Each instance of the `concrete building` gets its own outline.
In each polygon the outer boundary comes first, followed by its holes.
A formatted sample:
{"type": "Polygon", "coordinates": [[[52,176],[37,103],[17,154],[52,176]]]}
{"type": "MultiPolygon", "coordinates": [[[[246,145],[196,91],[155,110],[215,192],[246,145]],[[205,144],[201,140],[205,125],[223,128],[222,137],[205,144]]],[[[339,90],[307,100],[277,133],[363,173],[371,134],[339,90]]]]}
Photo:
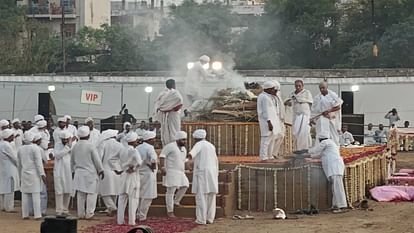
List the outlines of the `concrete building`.
{"type": "Polygon", "coordinates": [[[111,24],[110,19],[111,9],[110,0],[17,0],[18,6],[27,6],[27,17],[36,19],[49,26],[51,30],[57,33],[61,33],[62,13],[62,5],[63,5],[65,20],[65,33],[67,37],[73,36],[78,30],[85,26],[94,28],[98,28],[103,24],[111,24]]]}

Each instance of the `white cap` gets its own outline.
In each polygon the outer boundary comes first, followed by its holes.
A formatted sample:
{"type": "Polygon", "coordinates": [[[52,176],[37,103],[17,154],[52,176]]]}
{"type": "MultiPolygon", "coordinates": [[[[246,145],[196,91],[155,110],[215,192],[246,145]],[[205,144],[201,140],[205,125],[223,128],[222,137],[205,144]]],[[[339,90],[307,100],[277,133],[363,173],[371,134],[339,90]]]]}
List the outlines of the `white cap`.
{"type": "Polygon", "coordinates": [[[34,118],[34,123],[38,122],[39,121],[44,120],[44,116],[42,115],[35,115],[34,118]]]}
{"type": "Polygon", "coordinates": [[[125,139],[128,143],[131,142],[137,141],[138,139],[138,135],[134,132],[130,132],[132,133],[128,133],[125,139]]]}
{"type": "Polygon", "coordinates": [[[9,121],[4,119],[3,119],[1,120],[0,121],[0,127],[10,126],[9,125],[9,121]]]}
{"type": "Polygon", "coordinates": [[[60,122],[65,122],[66,124],[66,118],[64,117],[60,117],[60,119],[59,117],[57,121],[60,122]]]}
{"type": "Polygon", "coordinates": [[[207,134],[207,132],[203,129],[199,129],[194,131],[192,136],[197,139],[205,139],[207,134]]]}
{"type": "Polygon", "coordinates": [[[89,117],[85,119],[85,124],[89,122],[94,122],[93,118],[91,117],[89,117]]]}
{"type": "Polygon", "coordinates": [[[15,120],[14,118],[11,122],[12,124],[16,123],[20,123],[20,121],[17,117],[15,120]]]}
{"type": "Polygon", "coordinates": [[[268,81],[264,82],[264,83],[262,87],[264,88],[262,89],[267,89],[276,87],[276,84],[272,81],[268,81]]]}
{"type": "Polygon", "coordinates": [[[284,210],[279,208],[275,208],[273,211],[273,217],[276,219],[286,219],[286,215],[284,210]]]}
{"type": "Polygon", "coordinates": [[[41,139],[41,135],[42,134],[37,133],[33,134],[33,140],[31,141],[37,141],[41,139]]]}
{"type": "Polygon", "coordinates": [[[63,117],[67,120],[72,120],[72,117],[70,115],[66,115],[63,117]]]}
{"type": "Polygon", "coordinates": [[[156,133],[152,131],[146,131],[143,135],[143,140],[146,141],[152,139],[156,137],[156,133]]]}
{"type": "Polygon", "coordinates": [[[280,87],[280,83],[277,81],[273,81],[275,85],[275,89],[279,91],[281,86],[280,87]]]}
{"type": "Polygon", "coordinates": [[[59,137],[61,139],[68,139],[72,137],[72,135],[69,131],[65,130],[64,130],[60,132],[59,137]]]}
{"type": "Polygon", "coordinates": [[[2,130],[1,133],[1,138],[4,139],[8,138],[13,135],[14,135],[14,133],[12,129],[4,129],[6,130],[2,130]]]}
{"type": "Polygon", "coordinates": [[[187,139],[187,133],[183,131],[178,131],[175,135],[175,140],[186,139],[187,139]]]}
{"type": "Polygon", "coordinates": [[[31,131],[26,131],[24,134],[23,140],[26,142],[28,142],[28,143],[33,141],[34,136],[33,132],[32,134],[31,131]]]}
{"type": "Polygon", "coordinates": [[[79,130],[78,128],[77,134],[79,138],[83,138],[87,137],[90,133],[90,130],[88,126],[81,126],[80,128],[79,126],[79,130]]]}
{"type": "Polygon", "coordinates": [[[131,126],[131,123],[129,122],[125,122],[123,125],[124,130],[125,129],[127,125],[131,126]]]}
{"type": "Polygon", "coordinates": [[[100,137],[101,140],[105,140],[109,138],[116,137],[118,134],[118,130],[109,129],[104,131],[103,131],[101,135],[101,139],[100,137]]]}
{"type": "Polygon", "coordinates": [[[37,128],[43,128],[47,126],[47,122],[45,120],[41,120],[36,123],[37,128]]]}
{"type": "Polygon", "coordinates": [[[204,55],[200,57],[199,60],[205,62],[210,62],[210,57],[206,56],[208,55],[204,55]]]}

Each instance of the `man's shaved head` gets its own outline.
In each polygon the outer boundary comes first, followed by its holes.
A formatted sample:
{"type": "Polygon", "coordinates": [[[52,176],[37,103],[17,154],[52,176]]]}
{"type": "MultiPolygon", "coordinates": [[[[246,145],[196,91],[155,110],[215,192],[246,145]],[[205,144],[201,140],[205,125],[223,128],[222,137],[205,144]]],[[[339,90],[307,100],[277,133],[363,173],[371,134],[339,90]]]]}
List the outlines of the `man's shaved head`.
{"type": "Polygon", "coordinates": [[[328,83],[325,81],[324,81],[320,83],[319,86],[320,91],[323,96],[324,94],[324,96],[328,94],[328,83]]]}

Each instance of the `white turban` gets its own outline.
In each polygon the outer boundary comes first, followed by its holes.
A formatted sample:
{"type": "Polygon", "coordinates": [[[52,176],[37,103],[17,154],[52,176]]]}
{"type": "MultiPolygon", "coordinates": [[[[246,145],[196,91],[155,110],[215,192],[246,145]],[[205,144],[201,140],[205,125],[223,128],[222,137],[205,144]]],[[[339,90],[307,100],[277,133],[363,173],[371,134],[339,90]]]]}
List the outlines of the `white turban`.
{"type": "Polygon", "coordinates": [[[265,83],[264,81],[263,88],[263,89],[267,89],[276,87],[276,84],[272,81],[266,81],[265,83]]]}
{"type": "Polygon", "coordinates": [[[72,137],[72,135],[69,131],[65,130],[64,130],[60,132],[59,137],[61,139],[68,139],[72,137]]]}
{"type": "Polygon", "coordinates": [[[318,138],[321,139],[325,139],[330,138],[330,132],[327,130],[323,130],[318,134],[318,138]]]}
{"type": "Polygon", "coordinates": [[[280,90],[280,86],[281,87],[279,82],[277,81],[273,81],[275,85],[275,89],[278,90],[280,90]]]}
{"type": "Polygon", "coordinates": [[[20,123],[20,121],[17,117],[15,120],[14,118],[11,122],[12,124],[16,123],[20,123]]]}
{"type": "Polygon", "coordinates": [[[32,142],[34,138],[34,134],[29,131],[26,131],[24,134],[24,138],[23,136],[24,141],[30,143],[28,142],[32,142]]]}
{"type": "Polygon", "coordinates": [[[207,132],[203,129],[199,129],[194,131],[192,136],[197,139],[205,139],[207,134],[207,132]]]}
{"type": "Polygon", "coordinates": [[[13,135],[14,135],[14,133],[12,129],[4,129],[6,130],[2,130],[1,135],[2,139],[4,139],[8,138],[13,135]]]}
{"type": "Polygon", "coordinates": [[[210,62],[210,58],[206,55],[204,55],[200,57],[199,60],[205,62],[210,62]]]}
{"type": "Polygon", "coordinates": [[[102,141],[110,138],[115,137],[118,135],[118,130],[117,130],[110,129],[103,131],[101,135],[101,138],[100,138],[102,141]]]}
{"type": "Polygon", "coordinates": [[[40,115],[35,115],[34,117],[34,121],[35,123],[39,121],[44,120],[44,116],[40,115]]]}
{"type": "Polygon", "coordinates": [[[123,127],[125,130],[127,125],[131,126],[131,123],[130,122],[125,122],[123,125],[123,127]]]}
{"type": "Polygon", "coordinates": [[[66,115],[63,117],[67,120],[66,121],[68,120],[72,120],[72,117],[70,115],[66,115]]]}
{"type": "Polygon", "coordinates": [[[132,133],[128,133],[125,139],[128,143],[131,142],[137,141],[138,139],[138,135],[134,132],[130,132],[132,133]]]}
{"type": "Polygon", "coordinates": [[[37,128],[43,128],[47,126],[47,122],[45,120],[41,120],[36,123],[37,128]]]}
{"type": "Polygon", "coordinates": [[[88,126],[81,126],[80,128],[79,126],[79,130],[78,128],[77,134],[79,138],[83,138],[87,137],[90,133],[90,130],[88,126]]]}
{"type": "Polygon", "coordinates": [[[64,117],[60,117],[60,119],[59,117],[57,121],[60,122],[65,122],[66,124],[66,118],[64,117]]]}
{"type": "Polygon", "coordinates": [[[94,122],[93,118],[91,117],[89,117],[85,119],[85,124],[89,122],[94,122]]]}
{"type": "Polygon", "coordinates": [[[156,137],[156,133],[152,131],[146,131],[143,135],[143,140],[146,141],[152,139],[156,137]]]}
{"type": "Polygon", "coordinates": [[[9,125],[9,121],[4,119],[2,120],[0,120],[0,127],[10,126],[9,125]]]}
{"type": "Polygon", "coordinates": [[[187,139],[187,133],[183,131],[178,131],[175,135],[175,140],[186,139],[187,139]]]}
{"type": "Polygon", "coordinates": [[[41,139],[41,135],[39,133],[35,133],[34,135],[33,133],[33,140],[31,141],[37,141],[41,139]]]}

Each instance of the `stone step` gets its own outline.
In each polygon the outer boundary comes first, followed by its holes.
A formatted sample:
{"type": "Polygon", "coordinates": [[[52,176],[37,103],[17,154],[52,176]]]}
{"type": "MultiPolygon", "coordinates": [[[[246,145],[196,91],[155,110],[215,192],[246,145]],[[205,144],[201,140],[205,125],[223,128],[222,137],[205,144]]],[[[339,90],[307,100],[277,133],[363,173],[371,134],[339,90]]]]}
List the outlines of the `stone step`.
{"type": "MultiPolygon", "coordinates": [[[[219,186],[219,194],[228,195],[230,194],[231,184],[229,183],[220,182],[218,186],[219,186]]],[[[165,194],[166,192],[166,187],[162,185],[162,182],[158,182],[157,185],[157,191],[159,195],[161,194],[165,194]]],[[[186,192],[186,194],[191,194],[191,192],[192,184],[190,183],[189,187],[186,192]]]]}
{"type": "MultiPolygon", "coordinates": [[[[187,205],[189,206],[175,207],[174,209],[174,213],[177,217],[190,218],[195,218],[195,210],[196,210],[194,205],[187,205]]],[[[156,205],[152,204],[150,208],[148,214],[148,216],[153,216],[162,217],[167,216],[166,207],[163,205],[156,205]]],[[[220,207],[216,207],[216,218],[220,218],[224,217],[224,209],[220,207]]]]}
{"type": "MultiPolygon", "coordinates": [[[[195,200],[195,195],[193,194],[186,194],[181,201],[181,203],[179,204],[186,206],[194,206],[196,205],[195,200]]],[[[152,201],[152,205],[161,205],[165,206],[165,194],[158,194],[158,197],[152,201]]],[[[221,207],[223,203],[223,196],[218,194],[216,197],[216,206],[221,207]]]]}
{"type": "MultiPolygon", "coordinates": [[[[219,173],[218,181],[221,182],[225,182],[227,183],[232,181],[232,176],[235,175],[233,172],[229,172],[225,170],[221,170],[219,173]]],[[[191,183],[192,181],[193,175],[192,171],[186,171],[186,175],[188,178],[191,183]]],[[[157,181],[162,181],[162,176],[160,171],[158,171],[157,176],[157,181]]]]}

